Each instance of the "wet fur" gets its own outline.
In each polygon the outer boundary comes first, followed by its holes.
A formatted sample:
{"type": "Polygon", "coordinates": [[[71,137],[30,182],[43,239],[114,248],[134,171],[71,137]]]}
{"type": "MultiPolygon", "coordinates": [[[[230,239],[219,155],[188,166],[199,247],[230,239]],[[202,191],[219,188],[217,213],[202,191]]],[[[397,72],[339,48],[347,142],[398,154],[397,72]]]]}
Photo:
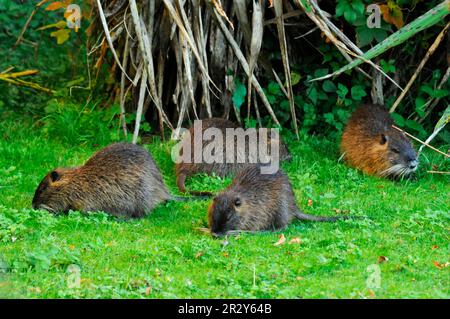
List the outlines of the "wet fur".
{"type": "Polygon", "coordinates": [[[242,170],[235,178],[232,183],[227,189],[216,196],[208,209],[208,220],[210,229],[213,234],[226,234],[238,231],[254,231],[275,230],[284,228],[295,218],[312,221],[335,221],[340,217],[324,217],[309,215],[302,212],[297,207],[293,190],[289,180],[285,173],[280,170],[274,174],[260,174],[260,165],[253,165],[242,170]],[[235,204],[239,201],[239,207],[235,204]]]}
{"type": "Polygon", "coordinates": [[[343,132],[341,143],[341,151],[347,164],[358,169],[370,175],[375,175],[383,177],[390,176],[401,176],[410,174],[411,172],[407,167],[407,157],[417,157],[410,140],[402,133],[391,127],[394,123],[389,113],[380,105],[367,104],[357,108],[351,116],[343,132]],[[398,154],[391,149],[394,147],[399,150],[398,154]],[[384,142],[384,138],[388,139],[384,142]]]}
{"type": "MultiPolygon", "coordinates": [[[[181,192],[186,192],[185,183],[186,179],[191,176],[200,173],[204,173],[210,175],[215,174],[220,177],[233,176],[244,168],[254,164],[246,163],[238,163],[233,163],[210,163],[212,164],[204,163],[177,163],[176,166],[177,186],[181,192]]],[[[226,151],[225,138],[226,128],[239,128],[240,126],[229,120],[221,118],[211,118],[202,120],[202,135],[206,129],[214,127],[221,130],[224,138],[224,160],[226,151]]],[[[280,160],[289,160],[291,156],[285,144],[282,142],[279,148],[280,152],[280,160]]],[[[189,130],[191,138],[191,152],[190,157],[192,161],[194,157],[194,127],[192,126],[189,130]]],[[[189,191],[193,194],[211,194],[207,192],[199,192],[189,191]]],[[[203,146],[208,145],[211,141],[203,141],[203,146]]],[[[236,143],[233,148],[236,152],[236,143]]],[[[248,143],[246,140],[246,148],[248,147],[248,143]]],[[[248,154],[248,150],[246,149],[246,154],[248,154]]]]}
{"type": "Polygon", "coordinates": [[[63,213],[70,210],[87,211],[103,211],[118,217],[141,217],[152,211],[157,205],[172,198],[165,185],[160,172],[150,154],[143,148],[134,144],[122,143],[115,143],[97,152],[82,166],[74,168],[59,168],[49,173],[38,186],[33,199],[33,209],[41,208],[56,213],[63,213]]]}

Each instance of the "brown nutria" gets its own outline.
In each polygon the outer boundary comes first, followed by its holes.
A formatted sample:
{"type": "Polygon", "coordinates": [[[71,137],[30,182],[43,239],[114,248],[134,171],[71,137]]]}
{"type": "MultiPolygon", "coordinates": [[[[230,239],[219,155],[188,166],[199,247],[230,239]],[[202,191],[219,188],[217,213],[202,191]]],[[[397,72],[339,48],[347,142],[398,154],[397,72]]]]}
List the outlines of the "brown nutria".
{"type": "Polygon", "coordinates": [[[280,170],[273,174],[261,174],[261,165],[253,165],[244,169],[238,173],[230,186],[214,198],[208,209],[208,220],[211,233],[217,236],[243,231],[277,230],[286,227],[294,217],[301,220],[314,221],[335,221],[339,219],[344,219],[347,217],[325,217],[309,215],[304,213],[299,210],[296,204],[293,190],[290,181],[284,172],[280,170]]]}
{"type": "Polygon", "coordinates": [[[371,104],[366,104],[357,108],[351,116],[343,132],[341,143],[341,149],[344,159],[349,165],[361,170],[370,175],[375,175],[383,177],[399,177],[411,175],[417,169],[418,163],[417,154],[412,145],[411,141],[407,138],[405,134],[391,127],[394,123],[390,115],[381,105],[371,104]]]}
{"type": "Polygon", "coordinates": [[[44,209],[54,213],[64,213],[70,210],[87,211],[103,211],[118,217],[141,217],[150,212],[159,204],[171,199],[178,199],[171,196],[163,181],[162,176],[152,157],[143,147],[128,143],[115,143],[95,153],[83,166],[72,168],[58,168],[50,172],[40,183],[35,193],[32,203],[33,209],[44,209]]]}
{"type": "MultiPolygon", "coordinates": [[[[204,173],[210,175],[215,174],[221,177],[230,176],[234,175],[244,168],[255,163],[259,163],[259,158],[249,153],[249,139],[244,134],[239,136],[244,136],[244,149],[239,149],[236,135],[231,142],[226,140],[226,131],[228,128],[233,129],[240,129],[239,125],[229,120],[221,118],[211,118],[202,120],[201,131],[201,135],[204,136],[205,131],[210,128],[215,128],[219,130],[223,137],[223,157],[224,161],[208,163],[204,161],[200,163],[194,163],[194,140],[197,138],[194,134],[194,126],[190,127],[188,134],[183,135],[181,144],[185,143],[190,144],[190,152],[188,155],[188,161],[176,162],[177,185],[181,193],[185,191],[185,182],[187,177],[200,173],[204,173]],[[232,153],[233,161],[227,161],[230,155],[225,153],[232,148],[232,153]],[[242,163],[237,160],[238,156],[241,156],[245,159],[242,163]]],[[[290,160],[291,156],[287,147],[280,139],[277,145],[279,154],[280,161],[290,160]]],[[[266,136],[267,140],[267,149],[269,154],[271,154],[273,147],[278,140],[273,138],[269,130],[266,136]]],[[[201,143],[204,150],[210,142],[210,139],[204,138],[201,143]]],[[[208,192],[201,192],[189,191],[193,194],[211,194],[208,192]]],[[[260,130],[256,130],[258,136],[264,136],[260,130]]]]}

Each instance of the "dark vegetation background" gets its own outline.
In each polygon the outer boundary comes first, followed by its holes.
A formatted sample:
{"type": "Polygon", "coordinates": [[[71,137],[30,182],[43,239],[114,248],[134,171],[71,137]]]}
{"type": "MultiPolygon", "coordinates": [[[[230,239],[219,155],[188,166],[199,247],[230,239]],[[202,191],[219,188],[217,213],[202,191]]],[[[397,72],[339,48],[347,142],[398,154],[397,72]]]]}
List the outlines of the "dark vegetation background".
{"type": "MultiPolygon", "coordinates": [[[[117,139],[122,138],[118,129],[119,108],[120,71],[105,43],[99,45],[101,29],[94,4],[89,1],[68,1],[81,5],[83,13],[82,25],[78,32],[70,31],[69,38],[63,43],[57,45],[55,37],[50,34],[58,28],[37,29],[64,19],[64,9],[49,11],[45,9],[46,4],[38,9],[24,35],[24,39],[17,47],[13,46],[30,13],[39,1],[12,1],[0,0],[0,72],[12,67],[14,72],[37,68],[39,74],[27,78],[31,81],[56,91],[52,96],[29,88],[16,86],[0,81],[0,112],[5,116],[15,113],[30,117],[49,134],[72,143],[83,142],[101,143],[102,134],[97,135],[101,123],[105,123],[114,129],[104,134],[117,139]],[[71,130],[80,125],[85,129],[84,138],[71,134],[71,130]]],[[[333,139],[338,137],[351,111],[362,102],[370,102],[371,81],[355,70],[327,81],[307,82],[312,78],[327,74],[346,64],[346,60],[319,30],[297,39],[316,26],[303,13],[285,20],[297,121],[301,135],[308,134],[323,135],[333,139]]],[[[435,90],[449,64],[450,37],[447,36],[424,68],[394,115],[397,124],[416,136],[425,139],[432,131],[436,123],[449,103],[448,81],[440,91],[435,90]],[[434,110],[427,114],[424,104],[429,99],[437,96],[442,98],[434,110]]],[[[264,36],[256,74],[287,136],[292,133],[292,124],[288,101],[269,69],[273,68],[284,83],[283,69],[276,26],[273,22],[274,14],[266,2],[264,36]]],[[[334,23],[365,51],[394,32],[397,27],[382,20],[382,29],[368,29],[365,25],[367,14],[358,9],[373,2],[358,0],[324,1],[319,2],[322,9],[332,14],[334,23]]],[[[404,87],[433,41],[444,25],[442,21],[382,55],[377,61],[384,71],[404,87]]],[[[247,114],[246,95],[247,79],[238,63],[235,72],[224,67],[221,72],[228,72],[234,85],[226,87],[218,81],[225,94],[230,94],[230,99],[210,96],[214,115],[221,116],[225,112],[232,119],[236,119],[232,102],[244,120],[247,114]]],[[[441,2],[439,1],[389,1],[385,3],[401,10],[405,25],[441,2]]],[[[141,128],[141,134],[159,134],[158,115],[152,102],[147,100],[147,107],[141,128]]],[[[133,129],[138,92],[132,89],[126,100],[128,128],[133,129]]],[[[175,122],[178,117],[178,110],[171,99],[174,88],[167,85],[164,89],[165,102],[164,107],[170,119],[175,122]]],[[[384,91],[386,107],[390,107],[401,92],[390,82],[385,80],[384,91]]],[[[170,50],[164,70],[165,77],[176,76],[176,62],[170,50]]],[[[222,1],[223,7],[236,27],[236,33],[242,32],[232,10],[232,1],[222,1]]],[[[433,142],[441,145],[450,143],[450,133],[444,129],[433,142]]],[[[259,101],[259,108],[264,125],[273,125],[270,117],[259,101]]],[[[256,126],[256,118],[253,107],[250,120],[245,121],[247,126],[256,126]]],[[[299,10],[293,3],[285,1],[285,12],[299,10]]],[[[198,110],[200,117],[205,116],[204,107],[199,101],[198,110]]],[[[104,2],[105,9],[120,1],[104,2]]],[[[194,118],[191,110],[185,124],[194,118]]],[[[364,64],[363,69],[371,74],[371,68],[364,64]]],[[[123,46],[119,39],[116,46],[123,46]]]]}

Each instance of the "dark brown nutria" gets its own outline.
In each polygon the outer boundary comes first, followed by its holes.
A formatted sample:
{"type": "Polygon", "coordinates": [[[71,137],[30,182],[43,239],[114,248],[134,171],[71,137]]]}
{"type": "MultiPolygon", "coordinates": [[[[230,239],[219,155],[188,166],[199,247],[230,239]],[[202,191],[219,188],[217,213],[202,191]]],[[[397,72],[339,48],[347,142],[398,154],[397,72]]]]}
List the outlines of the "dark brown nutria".
{"type": "MultiPolygon", "coordinates": [[[[210,175],[214,173],[218,176],[222,177],[235,175],[237,172],[250,165],[252,160],[258,162],[259,158],[249,157],[249,141],[245,137],[245,150],[238,150],[236,137],[232,145],[228,145],[225,138],[227,128],[231,128],[235,129],[241,126],[229,120],[221,118],[212,118],[202,120],[202,136],[207,128],[217,128],[222,132],[223,138],[223,158],[227,158],[226,151],[230,148],[234,150],[233,163],[228,162],[218,163],[214,162],[210,163],[194,163],[194,126],[190,127],[188,136],[183,134],[182,144],[185,138],[189,138],[191,143],[189,158],[191,163],[183,162],[176,164],[177,185],[181,193],[185,191],[185,182],[187,177],[200,173],[204,173],[210,175]],[[237,158],[238,154],[242,155],[244,151],[246,155],[244,163],[238,163],[237,158]]],[[[286,145],[280,140],[278,147],[280,161],[290,160],[291,156],[286,145]]],[[[268,152],[272,151],[272,146],[275,142],[268,133],[267,142],[268,152]]],[[[210,140],[202,140],[202,146],[203,148],[210,143],[210,140]]],[[[197,194],[211,194],[207,192],[195,192],[191,191],[190,193],[197,194]]]]}
{"type": "Polygon", "coordinates": [[[143,147],[127,143],[115,143],[95,153],[83,166],[72,168],[58,168],[50,172],[39,185],[35,193],[32,203],[33,209],[44,209],[54,213],[64,213],[70,210],[85,211],[103,211],[115,216],[126,217],[141,217],[150,212],[159,204],[173,198],[164,184],[162,176],[152,157],[143,147]]]}
{"type": "Polygon", "coordinates": [[[273,174],[262,174],[259,165],[252,165],[239,172],[229,187],[214,198],[208,209],[208,220],[210,229],[212,234],[217,236],[242,231],[251,231],[274,230],[281,229],[287,226],[291,221],[295,217],[301,220],[314,221],[335,221],[344,217],[325,217],[309,215],[304,213],[299,210],[296,204],[293,190],[290,181],[284,172],[280,170],[273,174]]]}
{"type": "Polygon", "coordinates": [[[343,132],[341,143],[341,148],[345,161],[351,166],[361,170],[370,175],[375,175],[383,177],[399,177],[411,175],[417,169],[418,163],[417,154],[413,147],[411,142],[404,133],[397,130],[392,127],[394,123],[389,113],[385,110],[383,106],[372,104],[366,104],[357,108],[351,116],[343,132]]]}

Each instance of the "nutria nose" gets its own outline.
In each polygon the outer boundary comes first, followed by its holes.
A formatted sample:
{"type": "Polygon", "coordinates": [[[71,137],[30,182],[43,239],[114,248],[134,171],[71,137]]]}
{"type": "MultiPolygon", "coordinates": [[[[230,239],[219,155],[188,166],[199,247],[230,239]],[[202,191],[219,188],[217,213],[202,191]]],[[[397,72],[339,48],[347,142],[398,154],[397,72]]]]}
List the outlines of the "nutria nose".
{"type": "Polygon", "coordinates": [[[412,159],[409,163],[409,167],[410,169],[414,169],[418,166],[418,162],[415,158],[413,161],[412,159]]]}

